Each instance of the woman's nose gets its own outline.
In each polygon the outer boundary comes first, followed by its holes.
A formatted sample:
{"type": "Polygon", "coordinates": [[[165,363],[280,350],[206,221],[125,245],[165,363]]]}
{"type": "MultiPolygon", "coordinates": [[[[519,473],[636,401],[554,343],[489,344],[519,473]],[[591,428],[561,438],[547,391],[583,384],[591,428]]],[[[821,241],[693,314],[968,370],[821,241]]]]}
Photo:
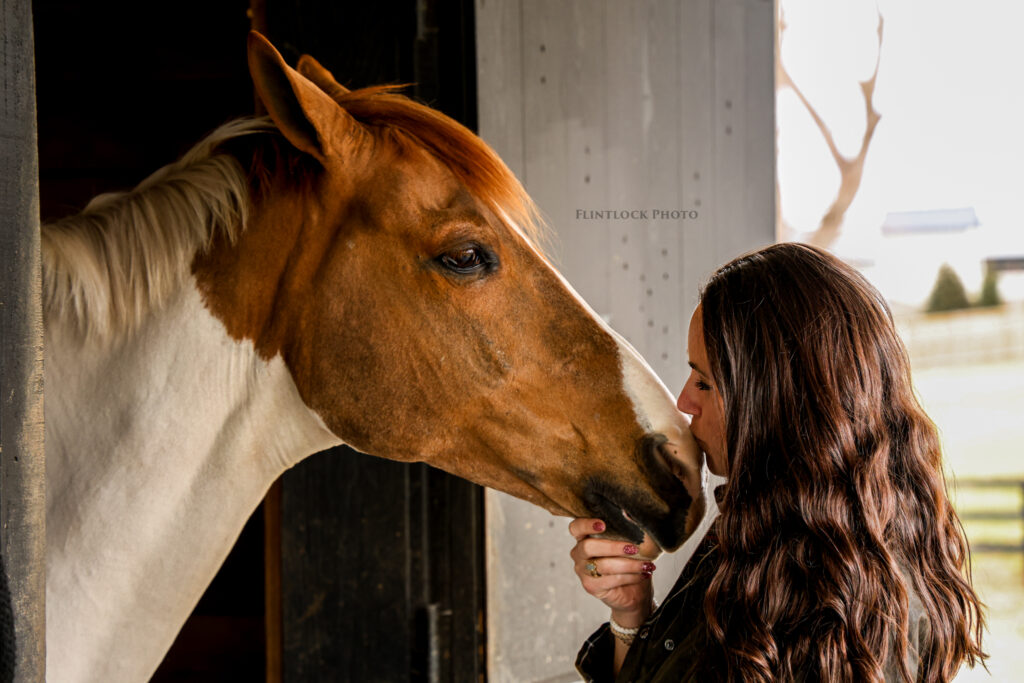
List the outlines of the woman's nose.
{"type": "Polygon", "coordinates": [[[698,416],[700,412],[699,406],[690,398],[685,387],[677,399],[677,407],[680,411],[688,414],[694,417],[698,416]]]}

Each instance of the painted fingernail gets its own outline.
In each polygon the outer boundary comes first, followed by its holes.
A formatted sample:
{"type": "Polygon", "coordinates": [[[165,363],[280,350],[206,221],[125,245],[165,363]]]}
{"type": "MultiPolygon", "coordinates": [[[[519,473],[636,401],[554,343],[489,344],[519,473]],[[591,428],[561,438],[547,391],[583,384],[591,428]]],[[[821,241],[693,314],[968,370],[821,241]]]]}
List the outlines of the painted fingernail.
{"type": "Polygon", "coordinates": [[[638,553],[638,547],[631,544],[629,544],[624,546],[623,550],[624,554],[629,555],[634,555],[638,553]]]}
{"type": "Polygon", "coordinates": [[[604,523],[600,521],[596,521],[593,525],[594,530],[597,532],[601,532],[605,531],[606,527],[604,523]]]}
{"type": "Polygon", "coordinates": [[[643,562],[641,566],[642,572],[648,574],[653,572],[656,568],[655,564],[651,562],[643,562]]]}

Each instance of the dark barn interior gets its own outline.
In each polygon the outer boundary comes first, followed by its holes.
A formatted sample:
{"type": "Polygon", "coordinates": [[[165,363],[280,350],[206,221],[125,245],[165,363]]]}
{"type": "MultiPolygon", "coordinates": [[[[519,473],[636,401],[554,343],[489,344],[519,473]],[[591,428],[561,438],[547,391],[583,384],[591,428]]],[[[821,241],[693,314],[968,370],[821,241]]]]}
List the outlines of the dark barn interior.
{"type": "MultiPolygon", "coordinates": [[[[285,474],[250,520],[229,557],[169,652],[153,681],[482,680],[486,677],[484,650],[483,490],[421,464],[408,465],[372,458],[341,447],[312,458],[285,474]]],[[[246,34],[251,27],[264,31],[292,64],[301,52],[312,54],[350,88],[386,83],[411,83],[407,92],[474,128],[476,123],[475,54],[472,1],[398,0],[381,3],[334,3],[323,0],[237,0],[213,3],[185,0],[169,5],[120,1],[85,3],[62,0],[35,0],[34,9],[41,215],[44,222],[78,211],[96,193],[127,189],[181,154],[220,123],[255,110],[246,63],[246,34]]]]}

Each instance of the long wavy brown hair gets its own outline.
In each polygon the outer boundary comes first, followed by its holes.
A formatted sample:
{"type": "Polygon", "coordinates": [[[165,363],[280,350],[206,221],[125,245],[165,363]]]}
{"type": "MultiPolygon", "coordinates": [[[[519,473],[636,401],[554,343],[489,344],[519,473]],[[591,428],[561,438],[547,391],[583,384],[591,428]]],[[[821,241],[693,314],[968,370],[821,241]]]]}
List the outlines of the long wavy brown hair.
{"type": "Polygon", "coordinates": [[[884,681],[883,669],[895,663],[905,681],[912,681],[908,663],[909,602],[919,598],[929,626],[920,651],[916,680],[949,681],[964,661],[973,665],[987,658],[981,648],[983,609],[971,584],[969,547],[959,520],[947,496],[937,431],[914,395],[907,355],[884,299],[858,272],[821,249],[787,242],[734,259],[714,274],[701,293],[704,336],[712,375],[723,400],[730,471],[718,527],[720,561],[705,601],[709,648],[705,663],[711,681],[884,681]]]}

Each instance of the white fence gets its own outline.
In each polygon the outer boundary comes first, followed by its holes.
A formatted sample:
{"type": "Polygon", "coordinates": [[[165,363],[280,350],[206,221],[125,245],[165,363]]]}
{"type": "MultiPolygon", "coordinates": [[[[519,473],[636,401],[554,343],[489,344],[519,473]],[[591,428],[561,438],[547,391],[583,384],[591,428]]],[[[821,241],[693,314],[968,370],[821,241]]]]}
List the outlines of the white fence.
{"type": "Polygon", "coordinates": [[[914,367],[918,369],[938,366],[993,362],[1024,359],[1024,302],[993,307],[934,314],[921,313],[896,316],[896,324],[905,343],[914,367]]]}

